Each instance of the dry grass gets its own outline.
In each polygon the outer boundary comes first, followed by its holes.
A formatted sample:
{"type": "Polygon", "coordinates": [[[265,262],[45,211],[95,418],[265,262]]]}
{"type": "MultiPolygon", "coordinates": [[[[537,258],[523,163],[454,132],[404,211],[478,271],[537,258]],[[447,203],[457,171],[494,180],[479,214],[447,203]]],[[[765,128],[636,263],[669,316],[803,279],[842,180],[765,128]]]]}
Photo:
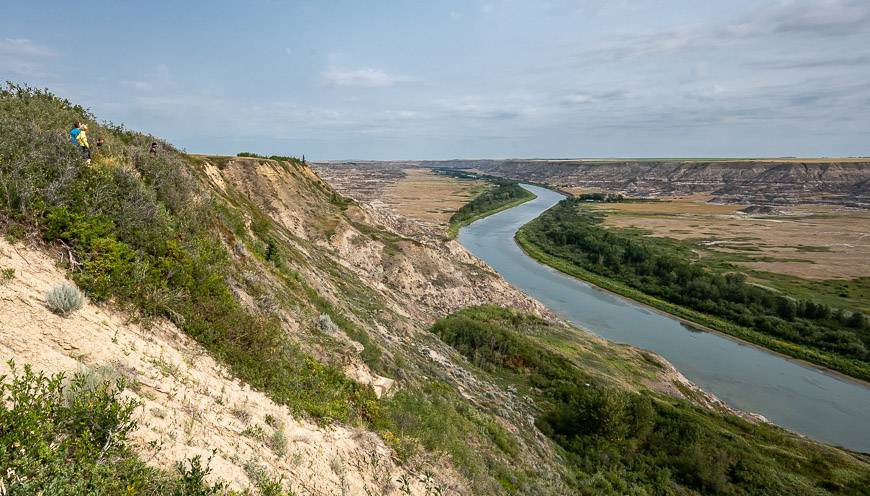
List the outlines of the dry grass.
{"type": "Polygon", "coordinates": [[[427,169],[405,169],[403,178],[387,187],[382,198],[391,208],[406,217],[427,222],[446,230],[450,216],[463,205],[469,201],[488,184],[483,181],[462,180],[455,178],[437,174],[427,169]]]}
{"type": "Polygon", "coordinates": [[[740,213],[741,205],[720,205],[703,203],[703,197],[674,199],[670,201],[595,205],[609,213],[605,224],[618,227],[635,227],[651,231],[653,235],[678,239],[703,239],[708,249],[726,253],[739,253],[755,257],[774,258],[778,260],[742,262],[746,267],[811,279],[850,279],[870,275],[870,213],[833,206],[805,205],[779,208],[783,215],[769,216],[754,216],[740,213]]]}

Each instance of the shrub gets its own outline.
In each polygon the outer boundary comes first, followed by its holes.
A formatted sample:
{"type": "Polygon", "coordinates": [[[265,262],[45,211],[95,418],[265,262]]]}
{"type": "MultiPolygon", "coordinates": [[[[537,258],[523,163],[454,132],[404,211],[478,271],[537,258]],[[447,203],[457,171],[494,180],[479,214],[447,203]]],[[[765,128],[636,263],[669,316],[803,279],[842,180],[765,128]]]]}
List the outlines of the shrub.
{"type": "Polygon", "coordinates": [[[46,304],[51,311],[62,316],[66,316],[80,309],[84,302],[84,298],[81,292],[73,286],[67,283],[60,283],[48,291],[45,298],[46,304]]]}
{"type": "Polygon", "coordinates": [[[286,456],[288,449],[288,440],[282,428],[278,427],[272,434],[269,440],[269,444],[273,451],[277,456],[282,457],[286,456]]]}
{"type": "Polygon", "coordinates": [[[176,463],[175,469],[179,476],[179,484],[171,496],[208,496],[225,494],[227,487],[225,483],[219,482],[214,485],[209,485],[205,479],[210,472],[207,461],[204,467],[200,455],[182,462],[176,463]]]}
{"type": "Polygon", "coordinates": [[[338,326],[332,321],[331,317],[327,314],[321,314],[319,317],[318,325],[320,329],[324,332],[332,334],[339,332],[338,326]]]}
{"type": "Polygon", "coordinates": [[[246,427],[241,433],[243,435],[257,441],[265,441],[266,437],[265,431],[259,425],[253,424],[246,427]]]}
{"type": "Polygon", "coordinates": [[[137,426],[133,414],[138,405],[136,401],[122,397],[126,381],[100,379],[114,374],[106,367],[77,373],[68,378],[61,374],[50,376],[34,372],[28,364],[21,372],[10,360],[11,375],[0,377],[0,493],[10,496],[40,494],[62,496],[94,495],[98,496],[133,495],[207,496],[224,493],[225,484],[210,485],[204,481],[210,470],[198,457],[176,465],[176,472],[166,472],[148,466],[136,457],[127,437],[137,426]]]}

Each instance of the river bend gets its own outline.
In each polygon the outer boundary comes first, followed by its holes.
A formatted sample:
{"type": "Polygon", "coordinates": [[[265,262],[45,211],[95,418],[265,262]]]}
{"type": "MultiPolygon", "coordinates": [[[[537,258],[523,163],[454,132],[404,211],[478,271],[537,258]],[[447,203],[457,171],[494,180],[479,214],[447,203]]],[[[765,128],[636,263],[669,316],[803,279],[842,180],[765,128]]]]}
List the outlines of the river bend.
{"type": "Polygon", "coordinates": [[[477,221],[461,230],[458,238],[460,243],[499,272],[506,280],[540,301],[562,317],[585,329],[614,342],[626,343],[653,351],[665,357],[687,378],[735,408],[758,413],[777,424],[821,441],[859,451],[870,452],[870,388],[718,334],[691,329],[677,320],[602,290],[537,262],[523,253],[513,239],[517,230],[563,198],[560,194],[541,187],[522,185],[537,195],[536,199],[477,221]]]}

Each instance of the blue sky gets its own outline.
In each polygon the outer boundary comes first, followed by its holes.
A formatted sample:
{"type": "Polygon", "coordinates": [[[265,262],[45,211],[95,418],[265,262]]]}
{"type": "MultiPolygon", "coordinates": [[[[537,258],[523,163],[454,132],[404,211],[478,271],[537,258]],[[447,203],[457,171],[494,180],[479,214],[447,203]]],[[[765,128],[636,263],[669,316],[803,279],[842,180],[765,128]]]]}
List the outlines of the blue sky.
{"type": "Polygon", "coordinates": [[[253,152],[304,155],[313,159],[434,159],[482,157],[839,156],[870,155],[870,0],[597,1],[314,1],[112,1],[63,2],[46,0],[5,4],[0,22],[0,78],[44,87],[92,109],[99,117],[158,135],[189,151],[211,153],[253,152]]]}

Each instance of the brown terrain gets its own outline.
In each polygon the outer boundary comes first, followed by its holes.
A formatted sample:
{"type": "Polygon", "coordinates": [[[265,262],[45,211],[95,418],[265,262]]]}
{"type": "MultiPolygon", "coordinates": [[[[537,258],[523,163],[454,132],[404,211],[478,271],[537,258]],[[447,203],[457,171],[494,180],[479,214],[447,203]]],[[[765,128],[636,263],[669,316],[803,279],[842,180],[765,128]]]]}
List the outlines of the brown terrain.
{"type": "Polygon", "coordinates": [[[342,194],[363,202],[370,202],[378,207],[383,206],[404,217],[422,222],[442,233],[446,232],[451,215],[490,184],[484,181],[462,180],[434,173],[431,169],[418,167],[408,167],[406,163],[365,162],[348,164],[315,164],[314,168],[321,177],[342,194]]]}
{"type": "Polygon", "coordinates": [[[449,219],[456,211],[490,185],[486,181],[462,180],[435,173],[428,169],[403,169],[404,177],[387,188],[384,193],[383,200],[386,205],[401,215],[433,224],[446,231],[449,225],[449,219]]]}
{"type": "Polygon", "coordinates": [[[685,160],[606,161],[564,160],[494,160],[427,162],[421,165],[475,169],[486,174],[542,184],[559,189],[570,191],[593,189],[644,197],[656,197],[668,195],[710,194],[713,202],[749,204],[781,204],[820,203],[870,208],[870,159],[766,159],[754,160],[689,161],[685,160]]]}
{"type": "Polygon", "coordinates": [[[407,176],[406,170],[413,168],[416,165],[403,162],[335,162],[333,163],[316,163],[311,166],[321,178],[341,193],[360,201],[383,200],[387,188],[407,176]]]}
{"type": "Polygon", "coordinates": [[[690,197],[664,199],[655,202],[594,204],[595,207],[607,213],[606,224],[618,227],[634,227],[650,231],[651,235],[680,239],[701,240],[702,245],[709,250],[726,253],[738,253],[766,259],[762,261],[736,262],[751,268],[811,279],[851,279],[870,276],[870,214],[865,210],[826,205],[807,204],[769,209],[744,205],[706,203],[703,194],[690,197]]]}

